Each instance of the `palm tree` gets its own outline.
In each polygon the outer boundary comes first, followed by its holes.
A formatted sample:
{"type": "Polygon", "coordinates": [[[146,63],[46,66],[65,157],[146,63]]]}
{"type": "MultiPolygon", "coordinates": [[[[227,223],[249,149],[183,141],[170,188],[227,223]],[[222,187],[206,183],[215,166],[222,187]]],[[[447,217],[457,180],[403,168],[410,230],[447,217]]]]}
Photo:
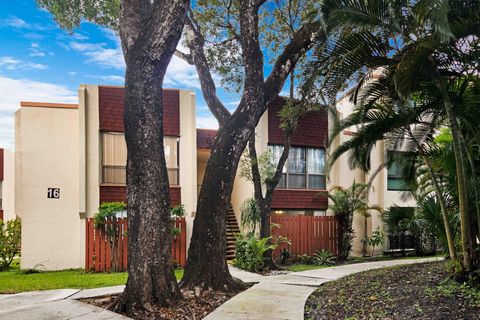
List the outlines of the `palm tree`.
{"type": "MultiPolygon", "coordinates": [[[[363,105],[394,93],[403,102],[413,98],[416,92],[435,87],[446,121],[452,132],[456,167],[456,182],[461,224],[462,264],[464,275],[468,274],[473,268],[473,235],[471,219],[468,210],[467,179],[465,174],[467,167],[466,143],[459,124],[459,108],[448,89],[452,84],[478,68],[478,51],[465,53],[470,48],[478,48],[480,29],[478,25],[480,14],[480,4],[478,0],[451,1],[443,0],[394,1],[380,0],[325,0],[321,9],[331,38],[317,48],[318,61],[310,68],[314,80],[319,78],[325,94],[333,101],[343,86],[355,77],[360,77],[351,98],[357,105],[363,105]]],[[[354,159],[369,160],[369,147],[364,150],[357,150],[354,159]]],[[[313,80],[306,85],[313,85],[313,80]]],[[[343,149],[350,149],[347,144],[343,149]]]]}

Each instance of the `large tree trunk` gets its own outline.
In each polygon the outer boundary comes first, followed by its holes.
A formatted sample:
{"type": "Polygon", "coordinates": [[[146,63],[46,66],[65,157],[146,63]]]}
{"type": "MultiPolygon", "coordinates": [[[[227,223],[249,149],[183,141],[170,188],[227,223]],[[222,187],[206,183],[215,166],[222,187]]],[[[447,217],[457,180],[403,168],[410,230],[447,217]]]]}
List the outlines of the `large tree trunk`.
{"type": "Polygon", "coordinates": [[[202,290],[228,290],[241,286],[230,275],[226,262],[226,250],[225,219],[239,160],[249,138],[269,103],[277,97],[291,70],[312,44],[315,39],[325,35],[320,29],[320,22],[315,22],[301,28],[279,57],[265,81],[263,73],[263,55],[259,44],[258,21],[258,9],[265,2],[260,0],[242,0],[239,4],[240,38],[245,75],[244,89],[241,101],[234,114],[230,114],[217,96],[215,86],[204,51],[204,39],[200,29],[191,15],[187,21],[187,43],[191,52],[186,61],[195,65],[200,79],[203,95],[211,111],[219,122],[220,126],[207,166],[197,205],[197,210],[182,286],[202,290]]]}
{"type": "MultiPolygon", "coordinates": [[[[289,131],[285,133],[284,144],[284,148],[276,167],[276,170],[273,177],[265,181],[265,195],[263,194],[261,177],[255,143],[255,131],[251,136],[249,142],[249,150],[251,162],[251,166],[252,178],[254,186],[254,194],[257,205],[260,211],[261,224],[260,225],[260,238],[267,238],[271,237],[271,224],[270,220],[271,214],[271,205],[273,198],[273,193],[282,176],[283,168],[288,157],[292,132],[289,131]]],[[[273,250],[267,250],[264,255],[265,261],[265,266],[271,269],[279,269],[273,258],[273,250]]]]}
{"type": "Polygon", "coordinates": [[[231,121],[218,131],[215,143],[208,161],[200,194],[197,207],[197,215],[194,220],[192,237],[184,276],[182,280],[182,286],[203,290],[212,289],[229,291],[243,287],[242,283],[233,279],[229,272],[226,260],[226,214],[230,201],[235,175],[239,160],[247,142],[248,138],[256,123],[245,127],[238,121],[231,121]]]}
{"type": "Polygon", "coordinates": [[[123,1],[120,29],[126,64],[124,125],[128,153],[127,158],[128,241],[128,278],[125,290],[115,306],[116,311],[126,311],[128,315],[151,311],[156,307],[168,306],[176,302],[181,296],[175,276],[171,259],[172,236],[171,231],[169,187],[163,144],[163,121],[162,84],[166,70],[180,37],[189,1],[158,1],[151,5],[149,1],[141,3],[137,1],[123,1]]]}

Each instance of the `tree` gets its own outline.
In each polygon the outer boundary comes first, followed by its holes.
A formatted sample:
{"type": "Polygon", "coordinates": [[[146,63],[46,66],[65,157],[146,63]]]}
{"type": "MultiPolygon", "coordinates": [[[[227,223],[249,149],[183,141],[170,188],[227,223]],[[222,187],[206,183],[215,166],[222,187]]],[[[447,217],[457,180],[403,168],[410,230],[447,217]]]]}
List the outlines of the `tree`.
{"type": "Polygon", "coordinates": [[[334,35],[330,43],[319,47],[319,64],[330,67],[315,71],[321,73],[324,80],[324,87],[328,88],[330,97],[334,97],[337,91],[356,74],[364,74],[356,88],[369,86],[377,90],[370,90],[375,98],[393,89],[403,100],[408,99],[415,90],[424,86],[433,84],[441,96],[440,102],[448,119],[448,124],[452,131],[455,158],[459,208],[461,217],[462,271],[466,276],[472,272],[474,259],[472,221],[469,211],[465,172],[467,165],[466,144],[458,123],[459,110],[455,105],[447,89],[450,84],[469,74],[475,74],[474,70],[478,68],[478,48],[479,34],[478,24],[480,5],[478,1],[437,1],[419,0],[414,2],[404,1],[327,1],[321,7],[329,29],[334,35]],[[377,80],[372,81],[374,72],[377,80]]]}
{"type": "Polygon", "coordinates": [[[259,26],[259,11],[266,2],[261,0],[242,0],[240,1],[198,1],[197,6],[189,13],[186,24],[186,43],[190,53],[177,52],[178,55],[196,67],[200,80],[203,95],[211,112],[219,122],[219,129],[207,165],[204,178],[197,205],[197,211],[182,286],[203,290],[228,290],[238,288],[239,284],[233,280],[228,270],[226,259],[225,223],[227,208],[230,202],[234,179],[240,158],[260,118],[270,103],[277,98],[290,72],[311,47],[315,39],[324,37],[320,23],[317,19],[303,23],[292,38],[274,60],[270,74],[264,77],[264,65],[259,26]],[[216,93],[216,87],[212,74],[212,70],[224,75],[224,80],[239,84],[236,88],[242,88],[241,101],[232,115],[220,100],[216,93]]]}
{"type": "Polygon", "coordinates": [[[50,11],[60,25],[70,30],[78,26],[82,20],[90,21],[119,31],[126,65],[125,82],[125,109],[124,114],[125,136],[127,147],[127,189],[129,234],[128,279],[125,290],[117,302],[115,310],[135,314],[151,311],[156,307],[171,305],[181,297],[171,261],[171,245],[172,241],[170,217],[170,204],[168,182],[163,143],[163,120],[162,87],[166,69],[180,39],[189,2],[188,0],[156,1],[107,0],[101,1],[76,1],[38,0],[39,4],[50,11]]]}

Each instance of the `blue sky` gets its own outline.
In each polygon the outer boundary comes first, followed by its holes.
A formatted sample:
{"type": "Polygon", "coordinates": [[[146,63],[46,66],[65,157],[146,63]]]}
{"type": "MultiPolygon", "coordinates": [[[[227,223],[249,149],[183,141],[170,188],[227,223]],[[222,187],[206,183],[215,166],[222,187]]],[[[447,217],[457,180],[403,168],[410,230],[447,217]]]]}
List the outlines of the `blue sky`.
{"type": "MultiPolygon", "coordinates": [[[[76,90],[80,84],[101,84],[122,85],[124,80],[124,63],[118,37],[111,31],[89,23],[84,23],[71,34],[59,28],[48,11],[38,8],[34,0],[16,0],[0,6],[0,147],[14,149],[14,112],[19,109],[19,101],[32,101],[78,103],[76,90]]],[[[207,108],[201,93],[195,68],[185,63],[177,57],[173,57],[165,79],[164,86],[171,88],[192,89],[196,91],[197,103],[197,127],[210,128],[217,128],[217,123],[207,108]]],[[[239,96],[219,89],[219,96],[228,108],[232,110],[238,105],[239,96]]]]}

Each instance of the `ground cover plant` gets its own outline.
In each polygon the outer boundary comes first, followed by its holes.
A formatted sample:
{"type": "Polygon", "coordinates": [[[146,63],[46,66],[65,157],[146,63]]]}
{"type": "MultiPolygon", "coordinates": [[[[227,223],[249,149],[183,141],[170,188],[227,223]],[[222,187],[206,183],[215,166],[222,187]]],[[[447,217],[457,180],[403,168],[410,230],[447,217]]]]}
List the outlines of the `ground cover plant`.
{"type": "MultiPolygon", "coordinates": [[[[20,270],[18,261],[14,261],[10,269],[0,272],[0,294],[10,294],[28,291],[45,290],[65,288],[73,288],[84,289],[122,285],[126,284],[127,278],[127,272],[109,273],[92,273],[81,270],[46,271],[30,270],[20,270]]],[[[183,274],[183,269],[175,269],[175,275],[178,281],[183,274]]]]}
{"type": "Polygon", "coordinates": [[[310,296],[305,307],[305,319],[410,319],[477,319],[480,312],[480,290],[449,280],[445,261],[423,263],[393,267],[363,272],[345,277],[333,282],[326,283],[310,296]]]}

